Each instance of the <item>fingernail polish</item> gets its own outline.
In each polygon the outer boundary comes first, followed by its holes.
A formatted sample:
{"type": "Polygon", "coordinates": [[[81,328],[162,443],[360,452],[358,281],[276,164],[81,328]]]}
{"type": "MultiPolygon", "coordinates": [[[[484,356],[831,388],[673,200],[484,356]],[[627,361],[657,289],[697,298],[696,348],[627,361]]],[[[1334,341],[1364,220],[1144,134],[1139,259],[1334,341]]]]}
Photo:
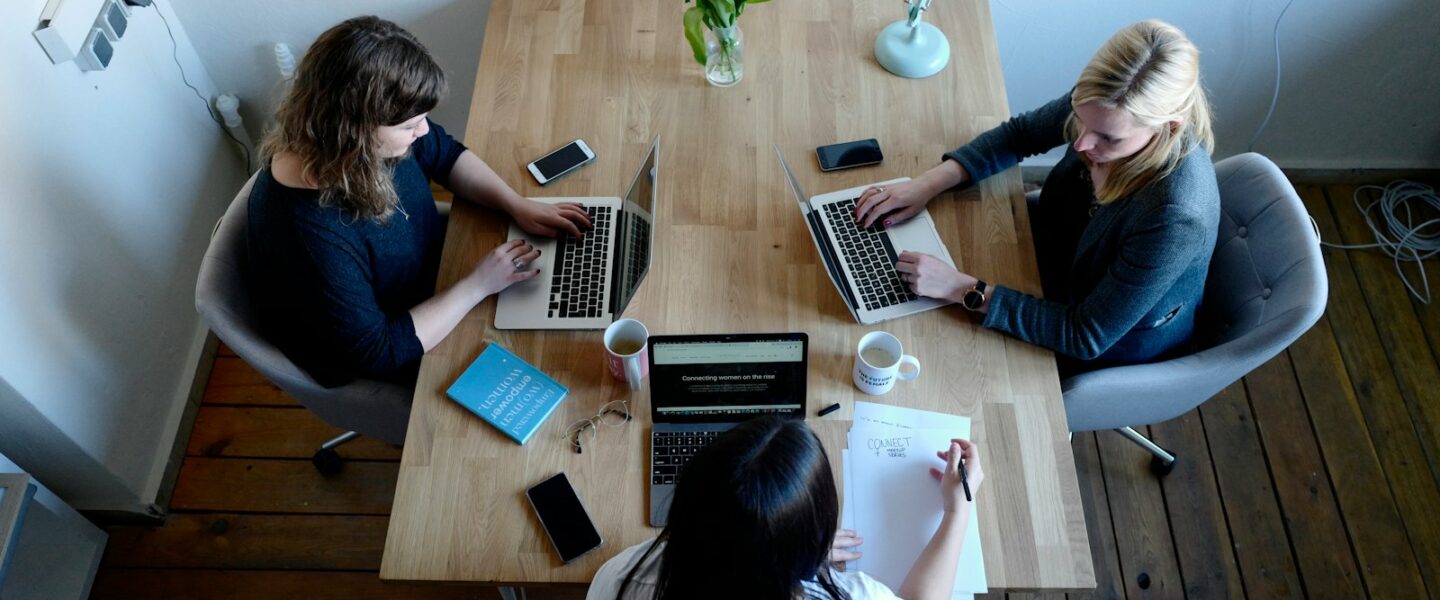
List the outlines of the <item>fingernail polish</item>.
{"type": "Polygon", "coordinates": [[[884,226],[888,227],[892,226],[892,222],[891,220],[887,220],[885,221],[884,222],[884,226]]]}

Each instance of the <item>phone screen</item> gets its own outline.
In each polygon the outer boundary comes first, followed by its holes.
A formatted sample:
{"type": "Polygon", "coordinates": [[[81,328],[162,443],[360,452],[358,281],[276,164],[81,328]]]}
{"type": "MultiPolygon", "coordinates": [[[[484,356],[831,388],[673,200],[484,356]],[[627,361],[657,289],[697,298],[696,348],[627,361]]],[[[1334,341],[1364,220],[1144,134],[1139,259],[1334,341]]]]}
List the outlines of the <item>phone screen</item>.
{"type": "Polygon", "coordinates": [[[827,171],[852,167],[879,163],[884,159],[877,140],[873,139],[867,139],[818,147],[816,151],[822,170],[827,171]]]}
{"type": "Polygon", "coordinates": [[[543,177],[548,181],[587,161],[588,157],[577,143],[573,142],[535,161],[535,165],[543,177]]]}
{"type": "Polygon", "coordinates": [[[568,562],[601,545],[603,541],[566,476],[561,472],[528,490],[527,495],[541,522],[563,562],[568,562]]]}

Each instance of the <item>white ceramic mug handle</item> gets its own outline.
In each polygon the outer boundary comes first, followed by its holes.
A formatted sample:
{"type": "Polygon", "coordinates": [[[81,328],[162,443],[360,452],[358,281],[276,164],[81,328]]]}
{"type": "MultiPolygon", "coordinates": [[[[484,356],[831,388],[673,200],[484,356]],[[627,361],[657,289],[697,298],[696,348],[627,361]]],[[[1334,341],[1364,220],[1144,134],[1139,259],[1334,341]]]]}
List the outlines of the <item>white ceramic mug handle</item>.
{"type": "Polygon", "coordinates": [[[921,366],[917,358],[911,355],[904,355],[900,360],[896,375],[898,379],[907,381],[915,379],[920,374],[921,366]],[[913,367],[913,370],[908,370],[904,368],[907,365],[913,367]]]}
{"type": "Polygon", "coordinates": [[[641,388],[641,381],[642,377],[641,372],[640,357],[637,352],[637,355],[628,357],[622,359],[626,376],[627,383],[632,391],[639,391],[641,388]]]}

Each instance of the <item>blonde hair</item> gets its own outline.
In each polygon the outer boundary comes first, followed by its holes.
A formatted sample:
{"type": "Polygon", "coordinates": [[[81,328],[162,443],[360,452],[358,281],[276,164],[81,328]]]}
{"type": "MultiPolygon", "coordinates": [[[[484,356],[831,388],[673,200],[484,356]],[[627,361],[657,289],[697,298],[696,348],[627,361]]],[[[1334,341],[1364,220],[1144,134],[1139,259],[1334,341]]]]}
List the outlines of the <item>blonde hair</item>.
{"type": "Polygon", "coordinates": [[[299,65],[293,85],[278,106],[275,125],[263,141],[262,156],[266,161],[283,152],[298,155],[304,172],[315,178],[323,204],[336,205],[359,219],[372,219],[383,224],[393,215],[399,203],[392,179],[395,160],[383,157],[376,133],[379,127],[397,125],[434,108],[447,88],[444,73],[418,39],[394,23],[374,16],[351,18],[324,32],[309,49],[299,65]]]}
{"type": "MultiPolygon", "coordinates": [[[[1092,102],[1106,108],[1123,110],[1131,116],[1137,125],[1154,130],[1155,134],[1148,144],[1131,156],[1116,160],[1104,182],[1095,192],[1097,201],[1106,204],[1130,195],[1141,188],[1170,174],[1189,153],[1199,147],[1212,152],[1214,143],[1211,125],[1211,110],[1199,77],[1199,51],[1178,28],[1159,20],[1147,20],[1129,26],[1116,33],[1097,51],[1079,77],[1071,99],[1072,107],[1092,102]]],[[[1066,138],[1072,144],[1080,137],[1080,125],[1073,111],[1066,123],[1066,138]]]]}

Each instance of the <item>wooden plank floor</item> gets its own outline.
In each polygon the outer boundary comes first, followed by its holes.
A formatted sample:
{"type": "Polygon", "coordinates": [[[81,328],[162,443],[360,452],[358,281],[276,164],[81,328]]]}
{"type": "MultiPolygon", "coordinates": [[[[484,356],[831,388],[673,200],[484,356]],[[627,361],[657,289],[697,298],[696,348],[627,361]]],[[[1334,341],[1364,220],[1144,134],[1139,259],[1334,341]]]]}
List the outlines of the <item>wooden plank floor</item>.
{"type": "MultiPolygon", "coordinates": [[[[1181,457],[1174,473],[1160,481],[1147,472],[1148,455],[1112,432],[1076,434],[1073,444],[1099,586],[1071,598],[1121,598],[1440,597],[1440,333],[1440,302],[1428,306],[1409,297],[1389,258],[1373,251],[1324,250],[1332,293],[1326,316],[1291,348],[1195,410],[1172,421],[1140,429],[1181,457]]],[[[307,458],[321,442],[341,432],[315,418],[222,346],[187,451],[168,520],[160,527],[113,527],[93,598],[499,598],[493,587],[386,585],[377,578],[400,450],[367,439],[342,447],[349,461],[343,473],[327,480],[314,472],[307,458]]],[[[1354,185],[1299,185],[1299,190],[1326,241],[1368,243],[1371,236],[1351,201],[1354,185]]],[[[529,589],[533,599],[583,598],[584,590],[574,588],[529,589]]],[[[1440,283],[1440,264],[1426,264],[1431,280],[1440,283]]]]}

